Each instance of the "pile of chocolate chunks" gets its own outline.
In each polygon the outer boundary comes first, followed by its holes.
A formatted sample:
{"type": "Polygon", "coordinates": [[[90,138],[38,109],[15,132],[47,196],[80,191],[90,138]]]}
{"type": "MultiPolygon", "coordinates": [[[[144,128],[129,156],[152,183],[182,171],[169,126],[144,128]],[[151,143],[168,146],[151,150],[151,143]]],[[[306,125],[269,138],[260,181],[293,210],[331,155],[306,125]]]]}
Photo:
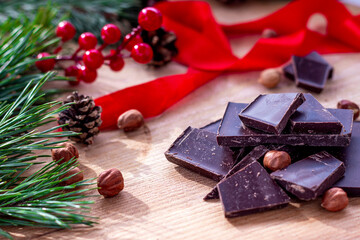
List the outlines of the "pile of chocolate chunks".
{"type": "Polygon", "coordinates": [[[311,94],[293,93],[259,95],[251,104],[229,102],[222,119],[211,123],[201,128],[188,127],[175,141],[165,153],[166,158],[171,162],[191,170],[218,182],[212,191],[205,196],[204,200],[220,198],[224,209],[225,217],[235,217],[285,207],[291,200],[289,196],[305,201],[313,200],[320,196],[328,189],[334,186],[341,188],[350,196],[360,196],[360,162],[358,158],[360,154],[360,122],[353,122],[353,111],[345,109],[325,109],[311,94]],[[291,157],[293,163],[284,169],[271,172],[263,168],[263,157],[270,150],[286,151],[291,157]]]}

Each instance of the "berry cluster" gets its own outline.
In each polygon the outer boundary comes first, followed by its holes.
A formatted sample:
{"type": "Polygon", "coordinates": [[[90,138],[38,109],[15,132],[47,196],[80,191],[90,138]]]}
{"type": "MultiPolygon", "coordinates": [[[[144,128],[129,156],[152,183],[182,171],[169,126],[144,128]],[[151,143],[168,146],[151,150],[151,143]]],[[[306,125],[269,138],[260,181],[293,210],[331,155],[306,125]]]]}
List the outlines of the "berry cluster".
{"type": "MultiPolygon", "coordinates": [[[[130,56],[137,62],[143,64],[149,63],[153,57],[153,50],[148,44],[144,43],[140,35],[142,30],[151,31],[159,29],[162,23],[162,15],[156,8],[148,7],[141,10],[138,16],[138,20],[139,26],[130,33],[125,36],[121,44],[116,48],[111,50],[109,54],[104,56],[102,50],[109,45],[119,42],[121,38],[121,31],[115,24],[108,24],[103,27],[101,31],[101,37],[104,43],[97,48],[97,39],[94,34],[87,32],[81,34],[78,40],[78,49],[74,52],[72,56],[56,56],[56,58],[49,58],[51,55],[45,52],[37,54],[37,59],[36,66],[40,71],[45,72],[52,70],[58,61],[73,61],[75,64],[65,68],[65,76],[72,77],[76,77],[76,81],[68,82],[72,85],[77,85],[82,81],[86,83],[90,83],[95,81],[97,77],[97,69],[101,67],[104,63],[109,66],[112,71],[120,71],[124,65],[124,56],[121,51],[125,49],[130,52],[130,56]],[[78,54],[83,52],[82,56],[78,54]]],[[[63,21],[58,24],[56,31],[56,35],[62,39],[60,45],[55,49],[54,54],[58,54],[62,49],[62,44],[67,41],[71,40],[76,35],[76,30],[70,22],[63,21]]]]}

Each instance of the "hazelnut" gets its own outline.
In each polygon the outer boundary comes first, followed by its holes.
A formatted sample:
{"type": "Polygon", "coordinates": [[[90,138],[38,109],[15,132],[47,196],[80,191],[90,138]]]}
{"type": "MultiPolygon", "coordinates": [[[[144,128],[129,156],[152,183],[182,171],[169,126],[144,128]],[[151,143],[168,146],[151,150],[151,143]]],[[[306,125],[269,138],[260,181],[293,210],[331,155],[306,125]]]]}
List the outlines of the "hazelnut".
{"type": "Polygon", "coordinates": [[[272,38],[277,36],[277,35],[276,31],[270,28],[267,28],[263,30],[262,34],[262,38],[272,38]]]}
{"type": "Polygon", "coordinates": [[[108,170],[101,173],[98,178],[97,183],[98,188],[99,186],[98,192],[105,197],[112,197],[118,194],[119,192],[123,190],[124,186],[124,181],[123,177],[121,173],[118,169],[114,168],[108,170]]]}
{"type": "Polygon", "coordinates": [[[126,132],[137,130],[139,128],[144,124],[144,119],[142,115],[138,110],[132,109],[130,110],[129,110],[120,115],[117,122],[117,125],[119,129],[123,129],[126,132]]]}
{"type": "Polygon", "coordinates": [[[355,120],[359,117],[360,111],[359,106],[355,103],[348,100],[342,100],[338,102],[337,107],[339,109],[349,109],[353,110],[354,114],[354,120],[355,120]]]}
{"type": "Polygon", "coordinates": [[[346,193],[343,189],[336,187],[335,187],[326,191],[323,197],[322,201],[321,206],[327,210],[333,212],[339,211],[343,209],[347,206],[349,201],[346,193]]]}
{"type": "Polygon", "coordinates": [[[268,88],[273,88],[277,86],[280,81],[281,77],[281,73],[278,69],[272,68],[274,69],[267,69],[261,72],[258,82],[268,88]]]}
{"type": "Polygon", "coordinates": [[[63,148],[55,148],[51,150],[51,152],[53,160],[59,164],[61,164],[67,162],[74,157],[74,158],[78,159],[79,158],[79,154],[77,149],[73,144],[67,142],[56,145],[56,146],[61,147],[63,148]],[[61,160],[60,162],[58,161],[61,160]]]}
{"type": "Polygon", "coordinates": [[[70,170],[59,178],[62,179],[71,176],[68,180],[63,181],[62,183],[66,185],[70,185],[77,182],[82,181],[84,178],[83,172],[77,167],[74,168],[70,170]],[[74,175],[75,174],[77,175],[74,175]],[[73,175],[75,176],[72,176],[73,175]]]}
{"type": "Polygon", "coordinates": [[[280,151],[272,150],[270,151],[269,151],[265,154],[263,162],[264,166],[272,171],[274,171],[282,169],[286,167],[291,164],[291,159],[290,155],[286,152],[284,151],[280,151]]]}

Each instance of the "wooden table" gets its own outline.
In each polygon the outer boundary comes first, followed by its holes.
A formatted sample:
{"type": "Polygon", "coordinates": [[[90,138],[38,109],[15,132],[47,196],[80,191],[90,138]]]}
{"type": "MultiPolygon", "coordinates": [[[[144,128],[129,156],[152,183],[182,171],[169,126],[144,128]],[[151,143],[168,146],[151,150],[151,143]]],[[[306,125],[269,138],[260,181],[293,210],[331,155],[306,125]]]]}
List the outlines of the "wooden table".
{"type": "MultiPolygon", "coordinates": [[[[108,199],[101,197],[93,198],[95,203],[92,207],[91,214],[98,217],[98,224],[91,228],[80,227],[70,230],[24,229],[9,229],[19,239],[107,239],[259,239],[358,239],[360,235],[359,223],[360,219],[360,199],[351,197],[349,206],[343,211],[336,213],[327,212],[320,207],[320,200],[309,202],[294,203],[283,209],[231,219],[225,219],[220,202],[205,202],[201,199],[214,186],[215,182],[167,161],[163,154],[170,145],[187,126],[200,127],[223,116],[227,101],[242,102],[249,102],[261,93],[298,92],[303,90],[295,87],[294,83],[284,79],[278,87],[270,91],[257,83],[259,72],[248,72],[221,76],[188,96],[160,116],[147,121],[147,127],[138,131],[126,134],[121,131],[102,132],[92,146],[80,148],[80,163],[86,177],[94,177],[104,170],[115,167],[121,170],[125,179],[125,189],[116,197],[108,199]]],[[[360,103],[360,54],[337,54],[324,56],[335,68],[334,80],[328,82],[323,93],[315,95],[325,107],[336,107],[336,102],[344,98],[360,103]]],[[[77,89],[82,93],[96,97],[162,76],[186,72],[186,67],[173,63],[158,70],[150,69],[128,60],[125,69],[119,73],[110,72],[106,67],[101,69],[99,79],[91,85],[81,84],[77,89]]],[[[216,17],[220,22],[229,23],[253,19],[267,14],[283,6],[284,2],[249,1],[248,3],[227,7],[216,2],[210,2],[216,17]]],[[[235,54],[242,57],[260,36],[250,36],[231,41],[235,54]]],[[[313,22],[316,25],[321,24],[321,20],[313,22]]],[[[359,9],[352,8],[353,13],[359,9]]]]}

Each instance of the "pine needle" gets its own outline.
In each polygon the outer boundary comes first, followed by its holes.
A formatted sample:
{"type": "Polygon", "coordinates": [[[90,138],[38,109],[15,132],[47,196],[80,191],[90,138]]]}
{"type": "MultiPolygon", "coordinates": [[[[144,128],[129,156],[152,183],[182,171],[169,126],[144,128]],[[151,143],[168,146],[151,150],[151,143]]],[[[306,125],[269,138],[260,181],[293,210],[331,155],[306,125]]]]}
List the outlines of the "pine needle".
{"type": "MultiPolygon", "coordinates": [[[[49,8],[42,8],[31,22],[27,17],[21,16],[17,19],[0,24],[0,226],[23,226],[57,228],[70,228],[75,224],[91,225],[95,222],[93,217],[87,215],[88,205],[94,202],[83,200],[90,196],[86,194],[89,190],[93,190],[93,179],[87,179],[67,186],[62,183],[72,176],[62,178],[62,176],[74,168],[75,160],[59,165],[53,162],[44,165],[38,159],[50,156],[37,154],[38,150],[49,150],[56,144],[65,141],[53,138],[73,136],[77,133],[64,131],[60,132],[55,131],[63,126],[46,127],[56,120],[55,115],[69,107],[57,101],[48,101],[50,93],[59,92],[55,90],[42,91],[43,85],[49,81],[64,80],[64,78],[58,77],[54,71],[44,74],[35,74],[31,73],[35,61],[34,55],[58,41],[54,36],[54,28],[51,22],[54,18],[56,10],[49,8]],[[29,172],[34,165],[41,166],[39,170],[29,176],[29,172]]],[[[0,227],[0,235],[12,240],[12,236],[0,227]]]]}

